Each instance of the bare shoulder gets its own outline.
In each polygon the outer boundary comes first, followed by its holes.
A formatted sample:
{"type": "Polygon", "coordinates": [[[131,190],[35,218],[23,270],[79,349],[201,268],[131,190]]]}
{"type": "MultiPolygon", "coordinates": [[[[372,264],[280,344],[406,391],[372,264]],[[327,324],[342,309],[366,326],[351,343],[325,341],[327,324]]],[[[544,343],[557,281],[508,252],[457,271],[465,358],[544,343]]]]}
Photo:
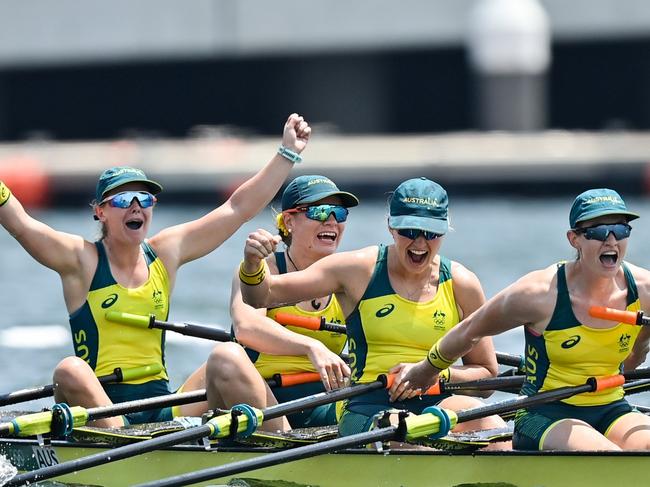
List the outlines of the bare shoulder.
{"type": "Polygon", "coordinates": [[[557,283],[556,279],[557,265],[554,264],[543,269],[535,270],[525,275],[499,293],[500,298],[507,308],[513,311],[515,315],[526,317],[525,323],[535,325],[541,328],[545,327],[554,309],[557,297],[557,283]]]}
{"type": "Polygon", "coordinates": [[[451,261],[451,271],[454,283],[459,285],[463,287],[468,286],[473,286],[480,285],[479,279],[476,274],[460,263],[455,261],[451,261]]]}
{"type": "Polygon", "coordinates": [[[642,306],[645,307],[650,306],[650,270],[644,268],[627,262],[625,264],[632,274],[638,291],[642,306]]]}
{"type": "Polygon", "coordinates": [[[377,256],[377,245],[356,250],[337,252],[322,258],[312,265],[321,265],[329,267],[333,267],[362,268],[366,266],[370,263],[374,266],[377,256]]]}

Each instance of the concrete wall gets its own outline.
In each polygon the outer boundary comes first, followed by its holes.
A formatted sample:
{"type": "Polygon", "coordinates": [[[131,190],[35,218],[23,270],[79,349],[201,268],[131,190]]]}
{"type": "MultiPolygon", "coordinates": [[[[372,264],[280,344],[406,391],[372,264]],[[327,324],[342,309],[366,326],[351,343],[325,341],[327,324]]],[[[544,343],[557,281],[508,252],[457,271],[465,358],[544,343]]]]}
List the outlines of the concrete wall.
{"type": "MultiPolygon", "coordinates": [[[[36,66],[138,60],[182,59],[255,55],[360,50],[386,50],[463,44],[468,14],[474,4],[473,0],[374,0],[308,2],[293,0],[196,0],[187,1],[167,0],[69,0],[45,1],[3,0],[0,4],[0,67],[36,66]]],[[[550,16],[555,41],[609,37],[648,37],[650,33],[650,11],[645,0],[542,0],[550,16]]]]}

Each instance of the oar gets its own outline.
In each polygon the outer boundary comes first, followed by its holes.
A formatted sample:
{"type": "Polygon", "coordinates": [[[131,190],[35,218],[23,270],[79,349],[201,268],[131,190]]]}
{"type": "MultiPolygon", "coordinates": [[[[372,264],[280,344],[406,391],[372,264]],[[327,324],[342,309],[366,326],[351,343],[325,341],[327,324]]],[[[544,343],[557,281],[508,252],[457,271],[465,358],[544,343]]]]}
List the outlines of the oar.
{"type": "Polygon", "coordinates": [[[225,465],[142,484],[138,487],[166,487],[181,486],[226,477],[279,464],[298,460],[370,443],[392,440],[399,441],[408,441],[427,436],[445,433],[456,424],[564,399],[577,394],[619,386],[625,381],[622,374],[599,379],[592,378],[582,385],[561,388],[545,392],[532,396],[523,396],[497,403],[457,412],[435,408],[418,415],[401,418],[400,424],[323,442],[274,453],[225,465]]]}
{"type": "MultiPolygon", "coordinates": [[[[263,420],[273,419],[304,410],[350,398],[375,390],[386,388],[388,380],[385,376],[380,376],[375,382],[360,384],[309,396],[269,407],[263,410],[258,410],[242,404],[240,411],[245,413],[236,417],[233,413],[213,418],[204,425],[196,427],[113,449],[60,464],[21,474],[13,478],[6,486],[15,486],[47,479],[142,454],[181,443],[195,441],[204,437],[217,438],[229,437],[232,429],[234,433],[247,433],[263,420]]],[[[201,398],[195,398],[195,401],[205,400],[205,395],[201,398]]],[[[3,426],[0,425],[0,434],[3,426]]]]}
{"type": "Polygon", "coordinates": [[[285,374],[274,374],[271,378],[265,380],[270,387],[288,387],[300,384],[318,382],[322,381],[319,374],[315,372],[301,372],[303,373],[285,374]]]}
{"type": "Polygon", "coordinates": [[[643,311],[625,311],[606,307],[596,306],[589,307],[589,314],[594,317],[614,321],[635,325],[645,326],[650,324],[650,318],[645,316],[643,311]]]}
{"type": "Polygon", "coordinates": [[[294,326],[319,331],[327,331],[346,334],[346,326],[341,324],[326,322],[325,317],[312,317],[295,315],[283,312],[278,312],[275,316],[275,321],[286,326],[294,326]]]}
{"type": "MultiPolygon", "coordinates": [[[[347,333],[346,326],[341,324],[336,323],[326,322],[325,317],[312,317],[295,315],[283,312],[280,312],[275,315],[275,321],[286,326],[292,326],[319,331],[327,331],[345,334],[347,333]]],[[[500,364],[515,367],[521,372],[525,372],[525,362],[522,356],[496,352],[497,362],[500,364]]]]}
{"type": "Polygon", "coordinates": [[[0,423],[0,437],[13,436],[25,437],[49,433],[53,430],[58,431],[62,429],[66,432],[74,427],[83,426],[90,421],[158,408],[201,402],[206,400],[206,394],[204,389],[185,393],[173,394],[92,408],[86,408],[79,406],[69,406],[65,404],[55,405],[52,411],[46,411],[18,416],[10,422],[0,423]]]}
{"type": "MultiPolygon", "coordinates": [[[[162,369],[161,364],[152,364],[145,366],[127,369],[115,368],[112,374],[105,375],[97,378],[101,384],[125,382],[141,378],[153,376],[159,373],[162,369]]],[[[54,383],[29,389],[24,389],[4,394],[0,394],[0,406],[10,405],[51,396],[53,395],[54,383]]]]}
{"type": "Polygon", "coordinates": [[[146,328],[155,328],[174,332],[189,336],[224,342],[233,340],[229,331],[210,326],[190,323],[175,323],[157,320],[155,315],[144,316],[135,314],[114,311],[106,312],[106,320],[114,322],[134,326],[146,328]]]}

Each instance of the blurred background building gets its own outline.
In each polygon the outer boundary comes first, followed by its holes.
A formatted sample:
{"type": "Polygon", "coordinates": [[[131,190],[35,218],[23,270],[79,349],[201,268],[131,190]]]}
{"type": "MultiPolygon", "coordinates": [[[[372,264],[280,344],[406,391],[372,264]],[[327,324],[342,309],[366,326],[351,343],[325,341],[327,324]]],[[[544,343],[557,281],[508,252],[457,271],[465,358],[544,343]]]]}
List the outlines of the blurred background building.
{"type": "MultiPolygon", "coordinates": [[[[584,163],[591,167],[584,184],[610,181],[634,184],[634,190],[645,190],[648,138],[641,132],[650,129],[650,9],[646,0],[374,0],[307,2],[292,0],[192,0],[40,1],[3,0],[0,4],[0,142],[0,174],[3,160],[43,161],[42,144],[75,141],[229,139],[227,147],[175,146],[186,158],[159,153],[160,145],[108,147],[97,145],[97,152],[72,155],[70,146],[47,146],[46,171],[59,180],[58,188],[73,187],[77,168],[61,176],[67,165],[107,164],[116,160],[147,166],[153,152],[175,176],[172,166],[193,163],[211,166],[215,160],[245,170],[248,163],[259,165],[262,149],[226,160],[239,146],[231,138],[269,136],[276,144],[282,121],[291,110],[305,114],[320,134],[343,139],[314,151],[316,160],[331,168],[354,162],[357,173],[366,175],[371,152],[388,168],[402,165],[406,174],[422,172],[423,165],[448,184],[498,182],[520,189],[521,177],[550,168],[555,178],[572,186],[585,175],[584,163]],[[398,137],[380,151],[371,151],[369,135],[398,137]],[[586,131],[575,137],[547,130],[586,131]],[[494,163],[508,166],[513,171],[493,172],[494,163]],[[215,150],[202,163],[198,154],[215,150]],[[511,135],[487,133],[492,130],[505,130],[511,135]],[[590,165],[600,160],[617,166],[590,165]],[[521,158],[529,170],[521,171],[521,158]]],[[[549,178],[529,179],[548,189],[549,178]]]]}

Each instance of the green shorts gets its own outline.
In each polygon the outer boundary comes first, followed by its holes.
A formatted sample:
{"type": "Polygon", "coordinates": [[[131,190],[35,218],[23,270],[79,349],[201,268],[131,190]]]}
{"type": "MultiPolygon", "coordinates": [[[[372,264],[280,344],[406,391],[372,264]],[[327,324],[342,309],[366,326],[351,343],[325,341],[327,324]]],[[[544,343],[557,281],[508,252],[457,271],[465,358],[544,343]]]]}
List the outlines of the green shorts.
{"type": "MultiPolygon", "coordinates": [[[[292,428],[317,427],[337,424],[336,411],[336,403],[332,403],[305,410],[294,414],[288,415],[287,418],[292,428]]],[[[294,386],[273,388],[271,389],[279,404],[283,403],[296,399],[323,392],[325,391],[323,384],[320,382],[300,384],[294,386]]]]}
{"type": "MultiPolygon", "coordinates": [[[[171,394],[168,381],[164,380],[155,380],[140,384],[125,384],[121,383],[111,384],[104,384],[104,389],[113,403],[118,403],[155,397],[171,394]]],[[[126,425],[170,421],[173,419],[172,407],[166,407],[127,414],[123,416],[126,425]]]]}
{"type": "Polygon", "coordinates": [[[513,448],[520,450],[541,450],[543,440],[550,427],[562,419],[576,419],[584,421],[605,436],[614,422],[624,415],[635,410],[624,398],[609,404],[596,406],[576,406],[559,402],[539,406],[525,410],[518,411],[515,418],[515,425],[513,437],[513,448]]]}
{"type": "Polygon", "coordinates": [[[438,405],[441,401],[450,396],[450,394],[445,394],[430,396],[424,396],[397,402],[390,403],[388,391],[384,390],[369,393],[349,400],[345,403],[342,416],[339,422],[339,434],[342,436],[347,436],[358,433],[369,431],[373,423],[374,418],[378,413],[391,409],[406,410],[412,413],[419,414],[427,407],[438,405]]]}

